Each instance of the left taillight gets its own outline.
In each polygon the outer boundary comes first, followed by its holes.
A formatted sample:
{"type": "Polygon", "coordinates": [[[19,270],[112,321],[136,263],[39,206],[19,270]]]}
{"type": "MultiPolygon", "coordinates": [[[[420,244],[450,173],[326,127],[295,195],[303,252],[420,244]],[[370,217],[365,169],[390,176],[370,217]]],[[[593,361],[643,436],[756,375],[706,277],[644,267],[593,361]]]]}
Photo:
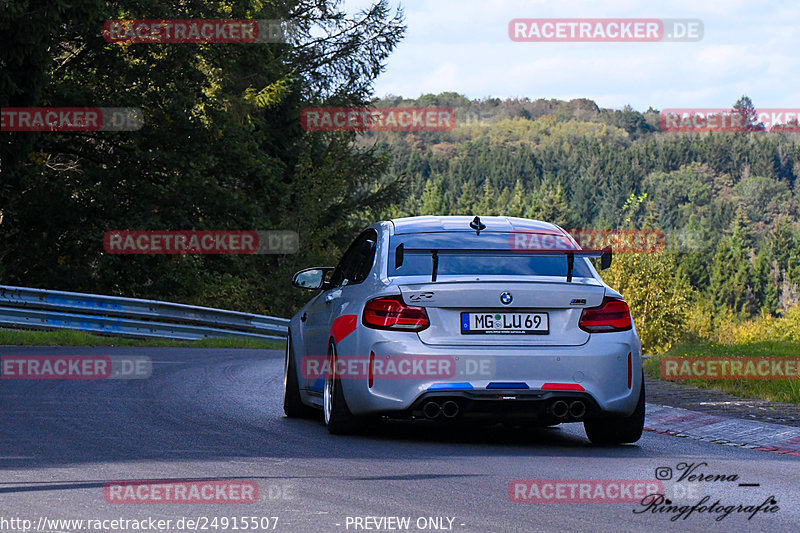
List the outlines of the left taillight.
{"type": "Polygon", "coordinates": [[[384,297],[368,301],[363,311],[362,320],[364,325],[371,328],[419,332],[429,327],[429,321],[425,308],[405,305],[399,297],[395,298],[384,297]]]}
{"type": "Polygon", "coordinates": [[[600,307],[583,309],[580,319],[579,324],[579,328],[590,333],[612,332],[629,330],[633,327],[629,307],[623,299],[606,297],[600,307]]]}

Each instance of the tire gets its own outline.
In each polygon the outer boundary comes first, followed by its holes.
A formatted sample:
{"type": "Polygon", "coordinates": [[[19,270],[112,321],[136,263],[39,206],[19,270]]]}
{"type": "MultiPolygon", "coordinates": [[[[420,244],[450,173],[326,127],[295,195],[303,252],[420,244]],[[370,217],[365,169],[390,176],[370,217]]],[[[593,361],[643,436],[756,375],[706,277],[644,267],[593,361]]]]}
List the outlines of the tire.
{"type": "Polygon", "coordinates": [[[635,411],[631,415],[624,417],[607,417],[599,419],[584,421],[584,428],[587,436],[593,445],[605,445],[629,443],[635,443],[640,439],[644,428],[645,408],[645,390],[644,377],[642,374],[642,386],[635,411]]]}
{"type": "Polygon", "coordinates": [[[291,333],[289,333],[285,355],[284,382],[284,394],[283,409],[287,418],[312,418],[318,416],[318,410],[303,404],[300,395],[295,361],[292,343],[291,342],[291,333]]]}
{"type": "Polygon", "coordinates": [[[353,415],[348,408],[343,392],[341,382],[335,372],[336,350],[332,341],[328,348],[325,382],[323,392],[323,419],[330,434],[341,435],[354,434],[359,428],[359,418],[353,415]],[[326,371],[332,369],[331,373],[326,371]]]}

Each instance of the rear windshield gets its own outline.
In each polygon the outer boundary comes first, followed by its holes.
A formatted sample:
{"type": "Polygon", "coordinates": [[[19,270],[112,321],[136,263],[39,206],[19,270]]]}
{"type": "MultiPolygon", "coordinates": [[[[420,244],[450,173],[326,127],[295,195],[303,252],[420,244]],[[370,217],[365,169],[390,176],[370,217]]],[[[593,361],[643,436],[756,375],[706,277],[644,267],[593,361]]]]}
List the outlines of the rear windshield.
{"type": "MultiPolygon", "coordinates": [[[[431,250],[439,250],[438,257],[437,276],[458,275],[548,276],[563,277],[567,275],[567,259],[565,254],[528,253],[509,250],[509,234],[484,234],[477,236],[473,233],[456,233],[446,233],[410,234],[393,236],[390,240],[389,261],[388,272],[390,276],[406,276],[431,275],[433,270],[433,260],[431,250]],[[401,254],[396,251],[401,244],[403,250],[401,254]]],[[[593,277],[590,269],[580,257],[574,260],[573,277],[593,277]]]]}

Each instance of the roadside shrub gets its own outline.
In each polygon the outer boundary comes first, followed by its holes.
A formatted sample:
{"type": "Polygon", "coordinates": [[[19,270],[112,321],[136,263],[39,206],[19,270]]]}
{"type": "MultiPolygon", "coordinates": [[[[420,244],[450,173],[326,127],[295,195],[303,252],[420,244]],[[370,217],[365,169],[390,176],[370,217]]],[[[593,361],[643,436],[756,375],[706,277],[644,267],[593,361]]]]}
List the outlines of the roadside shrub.
{"type": "Polygon", "coordinates": [[[733,327],[730,336],[720,336],[719,343],[749,343],[761,341],[783,341],[800,342],[800,305],[796,305],[786,311],[782,317],[775,317],[767,314],[763,314],[757,318],[740,323],[733,327]]]}
{"type": "Polygon", "coordinates": [[[621,293],[630,306],[632,316],[642,342],[643,353],[662,353],[685,336],[687,319],[692,301],[693,292],[687,277],[678,272],[677,264],[674,254],[663,253],[617,254],[611,268],[601,274],[603,279],[612,287],[621,293]]]}

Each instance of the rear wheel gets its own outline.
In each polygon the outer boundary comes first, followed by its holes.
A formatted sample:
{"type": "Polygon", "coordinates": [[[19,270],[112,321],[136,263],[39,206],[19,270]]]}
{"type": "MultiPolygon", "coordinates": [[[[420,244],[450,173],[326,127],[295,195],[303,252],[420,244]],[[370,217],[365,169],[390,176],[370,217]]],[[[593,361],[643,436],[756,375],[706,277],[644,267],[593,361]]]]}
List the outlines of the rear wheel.
{"type": "Polygon", "coordinates": [[[587,435],[592,444],[599,445],[634,443],[640,439],[644,428],[645,408],[645,390],[644,377],[642,374],[642,384],[638,402],[635,411],[628,417],[607,417],[599,419],[584,421],[584,428],[587,435]]]}
{"type": "Polygon", "coordinates": [[[336,352],[335,345],[331,342],[328,350],[323,395],[323,405],[324,421],[330,433],[343,435],[354,433],[358,428],[360,420],[350,412],[343,394],[341,380],[336,374],[336,352]]]}
{"type": "Polygon", "coordinates": [[[310,418],[318,416],[317,410],[302,403],[300,395],[295,360],[291,338],[291,333],[288,335],[285,357],[284,380],[284,400],[283,407],[285,415],[290,418],[310,418]]]}

